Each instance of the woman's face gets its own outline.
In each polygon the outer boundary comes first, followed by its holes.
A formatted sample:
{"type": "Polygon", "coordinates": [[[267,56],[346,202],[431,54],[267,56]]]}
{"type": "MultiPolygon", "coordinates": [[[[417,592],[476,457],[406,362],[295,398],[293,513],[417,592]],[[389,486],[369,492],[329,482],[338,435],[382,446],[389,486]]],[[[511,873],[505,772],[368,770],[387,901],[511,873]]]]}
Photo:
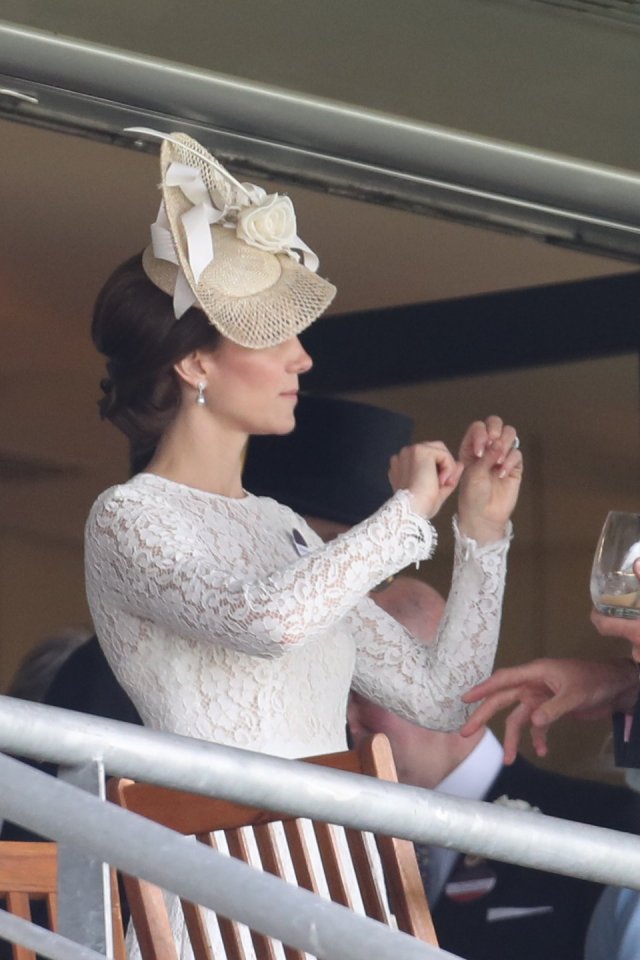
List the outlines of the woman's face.
{"type": "Polygon", "coordinates": [[[206,396],[207,409],[229,427],[250,434],[286,434],[294,428],[300,376],[311,368],[313,362],[296,336],[270,348],[252,349],[240,346],[225,338],[214,351],[205,357],[207,379],[206,396]]]}

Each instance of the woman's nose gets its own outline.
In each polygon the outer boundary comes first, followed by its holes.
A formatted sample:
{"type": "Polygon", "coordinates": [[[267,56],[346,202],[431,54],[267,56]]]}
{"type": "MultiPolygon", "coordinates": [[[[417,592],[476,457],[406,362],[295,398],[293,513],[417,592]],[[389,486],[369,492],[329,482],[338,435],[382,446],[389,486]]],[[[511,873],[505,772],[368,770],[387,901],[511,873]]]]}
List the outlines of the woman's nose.
{"type": "Polygon", "coordinates": [[[293,340],[294,347],[293,356],[293,364],[297,373],[302,374],[307,372],[311,369],[313,362],[310,356],[304,348],[299,338],[295,337],[293,340]]]}

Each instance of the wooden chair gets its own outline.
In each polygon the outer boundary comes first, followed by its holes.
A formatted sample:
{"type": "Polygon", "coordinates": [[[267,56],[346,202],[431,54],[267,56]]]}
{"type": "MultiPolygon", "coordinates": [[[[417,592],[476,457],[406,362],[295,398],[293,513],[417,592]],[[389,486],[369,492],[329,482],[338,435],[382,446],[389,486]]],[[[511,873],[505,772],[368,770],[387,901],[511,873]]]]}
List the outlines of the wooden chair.
{"type": "MultiPolygon", "coordinates": [[[[213,833],[223,830],[229,854],[251,863],[251,853],[245,828],[251,828],[264,870],[287,879],[281,849],[274,834],[281,823],[298,885],[319,893],[318,856],[310,854],[309,834],[304,822],[286,815],[119,778],[108,782],[106,795],[117,804],[215,848],[221,848],[213,833]]],[[[437,942],[412,843],[380,835],[375,838],[384,875],[382,884],[365,834],[348,828],[343,846],[350,854],[365,915],[383,922],[390,922],[385,905],[385,888],[398,928],[436,946],[437,942]]],[[[176,960],[177,955],[163,893],[158,888],[139,878],[124,876],[124,885],[143,960],[176,960]]],[[[305,759],[311,763],[394,781],[398,780],[387,737],[379,734],[365,741],[357,750],[305,759]]],[[[346,879],[343,853],[334,826],[315,821],[312,826],[330,898],[347,907],[354,908],[353,873],[346,879]]],[[[201,908],[182,900],[185,922],[196,960],[215,960],[201,908]]],[[[246,953],[238,924],[220,916],[217,920],[227,960],[244,960],[246,953]]],[[[275,960],[273,941],[251,930],[254,953],[259,960],[275,960]]],[[[283,944],[286,960],[302,960],[305,954],[283,944]]]]}
{"type": "MultiPolygon", "coordinates": [[[[49,929],[57,933],[57,869],[58,863],[57,844],[52,842],[0,841],[0,903],[9,913],[28,921],[42,923],[49,929]]],[[[116,960],[125,960],[125,948],[120,903],[115,874],[112,870],[112,911],[114,930],[114,952],[116,960]]],[[[37,960],[34,952],[17,944],[12,944],[11,960],[37,960]]]]}

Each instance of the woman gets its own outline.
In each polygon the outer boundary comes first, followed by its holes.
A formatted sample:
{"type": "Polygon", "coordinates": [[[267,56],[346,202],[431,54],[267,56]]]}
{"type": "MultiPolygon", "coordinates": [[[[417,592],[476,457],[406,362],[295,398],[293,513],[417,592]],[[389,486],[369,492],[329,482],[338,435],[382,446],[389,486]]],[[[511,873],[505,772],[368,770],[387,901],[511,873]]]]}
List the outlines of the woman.
{"type": "Polygon", "coordinates": [[[86,570],[89,602],[96,629],[112,667],[148,726],[289,757],[344,750],[346,705],[350,686],[416,722],[441,728],[458,727],[467,715],[460,694],[489,673],[497,641],[510,516],[516,500],[523,465],[514,430],[496,417],[472,425],[464,438],[458,463],[440,442],[407,447],[391,460],[390,479],[395,495],[369,519],[325,547],[297,514],[271,500],[252,496],[241,487],[242,454],[249,434],[286,433],[294,428],[299,378],[312,364],[296,336],[328,306],[335,288],[316,275],[317,258],[299,238],[290,200],[235,181],[198,143],[179,133],[164,141],[161,153],[163,204],[152,230],[153,246],[115,271],[98,298],[92,327],[95,344],[108,358],[102,410],[135,444],[156,447],[147,471],[101,495],[93,506],[86,529],[86,570]],[[455,569],[450,598],[436,645],[429,651],[365,597],[369,590],[399,569],[430,557],[436,538],[429,521],[458,484],[461,474],[455,569]]]}

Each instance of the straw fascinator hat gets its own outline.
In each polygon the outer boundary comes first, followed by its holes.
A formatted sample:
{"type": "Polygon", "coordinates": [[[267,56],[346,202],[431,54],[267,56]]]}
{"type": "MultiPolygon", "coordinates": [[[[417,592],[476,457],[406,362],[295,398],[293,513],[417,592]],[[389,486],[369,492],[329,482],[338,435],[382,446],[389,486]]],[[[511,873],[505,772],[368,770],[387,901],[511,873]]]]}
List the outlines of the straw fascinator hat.
{"type": "Polygon", "coordinates": [[[305,329],[327,308],[336,293],[334,285],[317,275],[318,257],[298,238],[294,206],[287,196],[270,194],[255,185],[239,182],[195,140],[182,133],[167,135],[144,129],[145,133],[163,138],[160,156],[163,198],[157,220],[151,227],[152,242],[143,253],[143,267],[151,282],[173,297],[175,314],[178,318],[195,303],[222,335],[244,347],[263,348],[281,343],[305,329]]]}

